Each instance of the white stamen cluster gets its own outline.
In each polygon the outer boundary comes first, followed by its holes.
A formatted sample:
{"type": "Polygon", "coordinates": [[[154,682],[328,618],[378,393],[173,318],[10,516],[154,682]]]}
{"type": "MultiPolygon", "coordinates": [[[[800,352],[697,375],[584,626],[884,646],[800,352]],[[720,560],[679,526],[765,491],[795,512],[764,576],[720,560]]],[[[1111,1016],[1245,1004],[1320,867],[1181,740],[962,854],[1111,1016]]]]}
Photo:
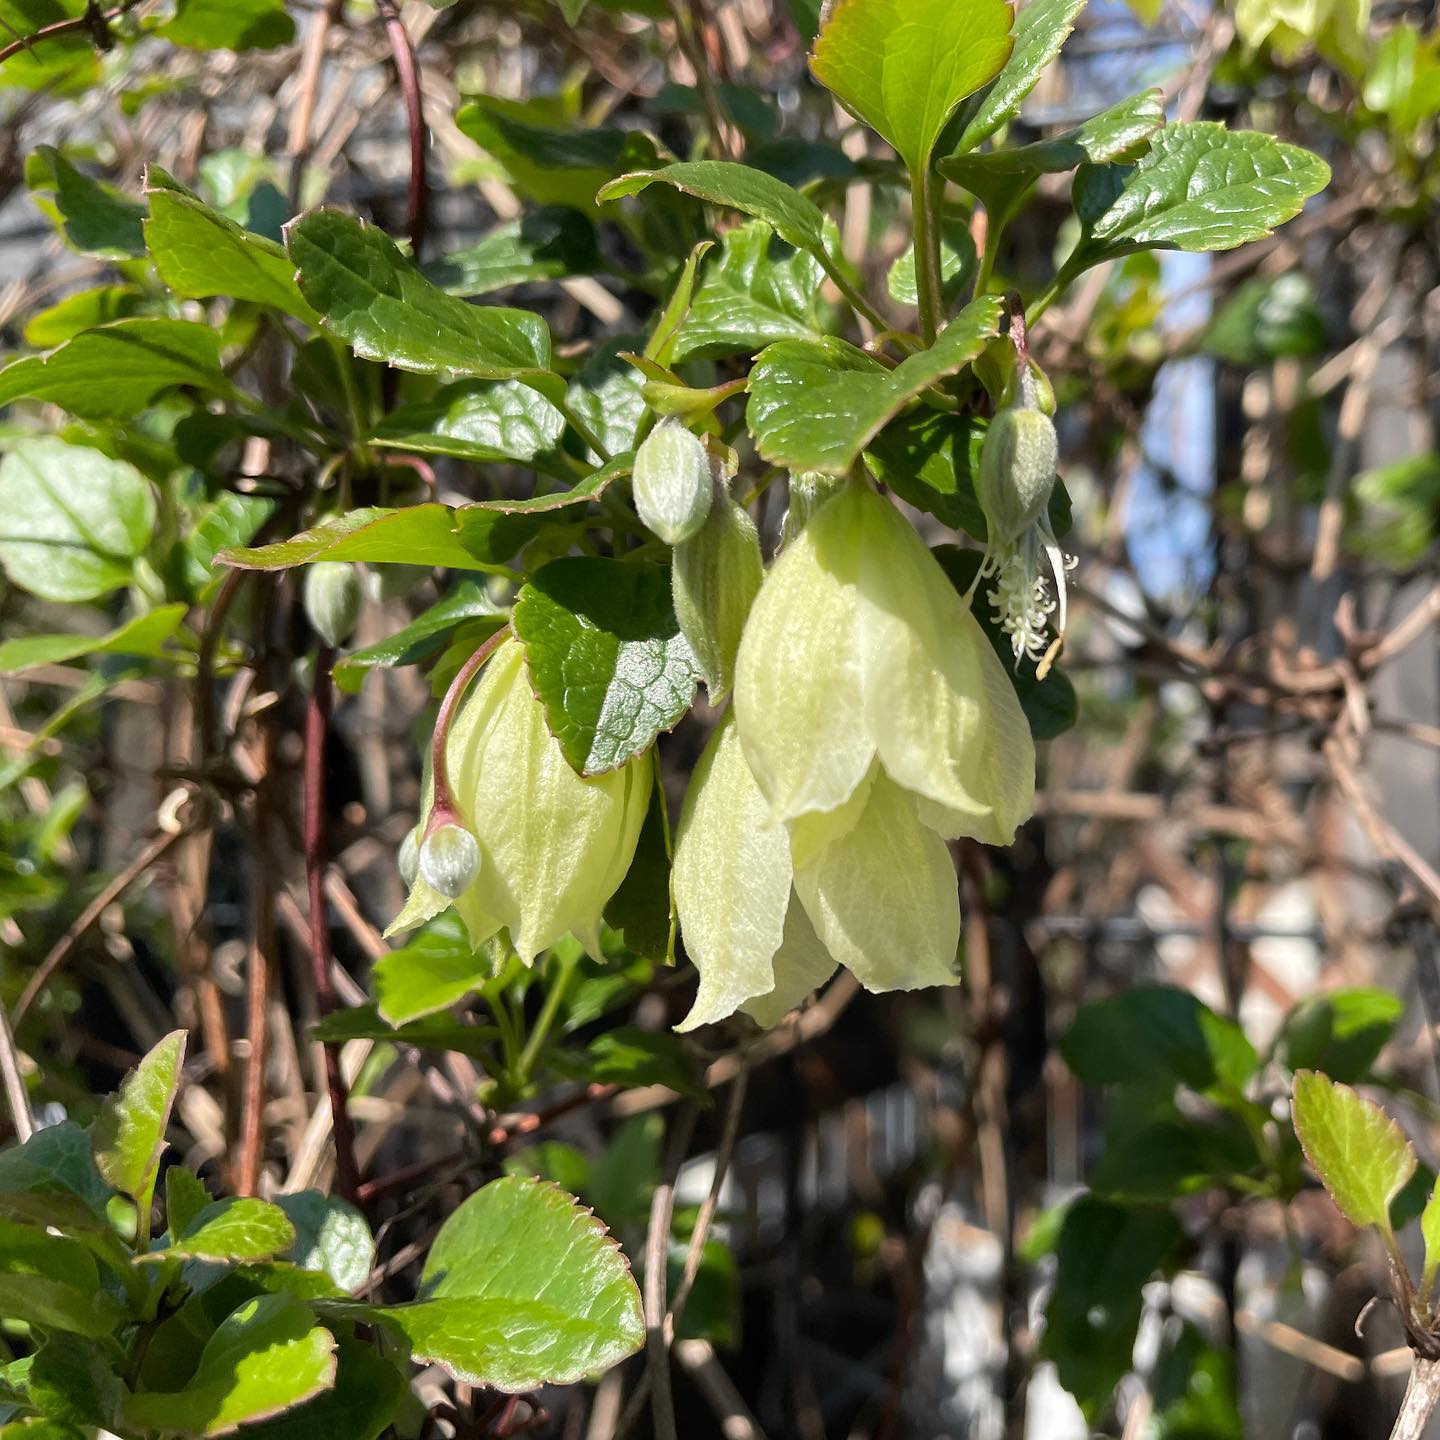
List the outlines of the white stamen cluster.
{"type": "Polygon", "coordinates": [[[1076,567],[1077,559],[1062,552],[1046,520],[1030,526],[1014,544],[988,550],[976,579],[995,579],[986,593],[996,620],[1009,639],[1017,670],[1023,658],[1036,663],[1039,677],[1043,678],[1065,633],[1067,616],[1066,573],[1076,567]],[[1049,640],[1050,617],[1058,611],[1056,640],[1049,640]],[[1041,572],[1042,554],[1049,567],[1050,576],[1041,572]],[[1056,588],[1054,599],[1051,594],[1051,574],[1056,588]]]}

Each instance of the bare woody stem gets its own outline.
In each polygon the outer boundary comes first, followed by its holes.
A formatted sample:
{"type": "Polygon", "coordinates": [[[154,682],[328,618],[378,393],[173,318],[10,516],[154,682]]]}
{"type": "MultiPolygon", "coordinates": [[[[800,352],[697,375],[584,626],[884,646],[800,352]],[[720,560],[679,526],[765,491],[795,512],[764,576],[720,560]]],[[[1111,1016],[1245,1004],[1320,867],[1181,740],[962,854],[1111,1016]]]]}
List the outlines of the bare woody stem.
{"type": "MultiPolygon", "coordinates": [[[[333,648],[322,645],[317,655],[314,683],[305,718],[304,799],[303,840],[309,909],[309,958],[318,1014],[322,1020],[338,1006],[331,969],[332,957],[324,887],[326,855],[324,776],[332,697],[333,648]]],[[[358,1194],[359,1178],[353,1125],[348,1112],[348,1095],[337,1046],[327,1042],[323,1047],[326,1082],[331,1107],[338,1189],[344,1198],[354,1203],[358,1194]]]]}
{"type": "Polygon", "coordinates": [[[483,643],[465,663],[452,681],[441,703],[436,720],[432,743],[433,800],[428,829],[433,830],[444,824],[457,822],[458,813],[449,781],[446,743],[454,714],[462,697],[477,673],[512,630],[507,622],[483,643]]]}
{"type": "Polygon", "coordinates": [[[1416,1354],[1400,1409],[1390,1436],[1390,1440],[1422,1440],[1432,1413],[1440,1399],[1440,1360],[1428,1359],[1416,1354]]]}
{"type": "Polygon", "coordinates": [[[406,107],[410,160],[410,170],[407,199],[407,229],[414,258],[419,259],[426,235],[428,223],[428,188],[425,127],[419,72],[413,45],[394,0],[377,0],[376,7],[384,28],[406,107]]]}

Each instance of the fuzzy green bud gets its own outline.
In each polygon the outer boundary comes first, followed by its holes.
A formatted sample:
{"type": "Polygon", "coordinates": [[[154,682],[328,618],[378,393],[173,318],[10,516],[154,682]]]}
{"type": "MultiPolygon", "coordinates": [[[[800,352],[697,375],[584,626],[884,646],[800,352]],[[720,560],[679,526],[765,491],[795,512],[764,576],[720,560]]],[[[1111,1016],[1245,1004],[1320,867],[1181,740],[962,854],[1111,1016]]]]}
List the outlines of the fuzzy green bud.
{"type": "Polygon", "coordinates": [[[991,545],[1011,545],[1046,509],[1055,483],[1058,445],[1054,424],[1040,409],[1009,408],[999,411],[989,425],[981,450],[977,487],[978,497],[987,520],[991,545]]]}
{"type": "Polygon", "coordinates": [[[412,828],[406,834],[400,845],[397,860],[400,875],[407,886],[413,886],[419,871],[419,852],[420,844],[418,831],[412,828]]]}
{"type": "Polygon", "coordinates": [[[358,620],[363,600],[362,584],[354,566],[344,562],[318,562],[308,568],[304,577],[302,595],[306,617],[312,627],[330,647],[338,647],[349,637],[358,620]]]}
{"type": "Polygon", "coordinates": [[[475,837],[460,825],[449,823],[436,826],[419,847],[418,865],[420,876],[435,890],[452,901],[464,893],[478,878],[481,862],[479,847],[475,837]]]}
{"type": "Polygon", "coordinates": [[[756,526],[746,511],[727,495],[720,495],[699,533],[675,548],[671,572],[674,609],[681,629],[699,662],[713,706],[723,700],[733,685],[735,658],[747,616],[765,575],[756,526]]]}
{"type": "Polygon", "coordinates": [[[646,437],[636,454],[631,486],[638,515],[647,528],[668,545],[677,545],[693,537],[703,527],[715,494],[710,459],[701,441],[680,423],[667,419],[646,437]]]}

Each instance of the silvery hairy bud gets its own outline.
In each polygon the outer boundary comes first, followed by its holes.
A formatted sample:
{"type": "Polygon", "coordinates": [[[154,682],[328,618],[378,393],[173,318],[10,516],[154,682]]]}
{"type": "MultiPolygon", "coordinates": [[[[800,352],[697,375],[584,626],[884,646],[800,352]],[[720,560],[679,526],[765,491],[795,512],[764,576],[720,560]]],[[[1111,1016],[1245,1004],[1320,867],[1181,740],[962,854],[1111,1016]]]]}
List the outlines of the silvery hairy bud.
{"type": "Polygon", "coordinates": [[[722,490],[715,497],[709,517],[696,535],[675,548],[672,564],[672,592],[676,618],[700,665],[712,705],[720,703],[732,688],[735,658],[746,619],[763,579],[764,569],[756,527],[748,513],[722,490]]]}
{"type": "Polygon", "coordinates": [[[817,472],[797,472],[790,475],[788,483],[788,507],[782,521],[780,543],[782,549],[793,541],[802,531],[812,515],[829,499],[840,491],[846,483],[844,477],[817,472]]]}
{"type": "Polygon", "coordinates": [[[398,869],[406,886],[413,886],[419,871],[419,850],[420,844],[418,831],[412,828],[406,834],[400,845],[397,860],[398,869]]]}
{"type": "Polygon", "coordinates": [[[1008,546],[1045,513],[1055,483],[1058,445],[1054,423],[1038,408],[1009,408],[1000,410],[991,421],[981,449],[977,490],[988,525],[991,546],[1008,546]]]}
{"type": "Polygon", "coordinates": [[[420,874],[427,884],[450,900],[456,899],[472,885],[479,876],[481,858],[478,843],[471,833],[458,824],[444,822],[431,831],[420,845],[418,861],[420,874]]]}
{"type": "Polygon", "coordinates": [[[362,584],[354,566],[344,562],[318,562],[309,567],[304,577],[302,595],[306,617],[312,627],[329,646],[338,647],[349,637],[359,617],[363,599],[362,584]]]}
{"type": "Polygon", "coordinates": [[[714,490],[710,460],[702,442],[678,421],[667,419],[646,437],[635,455],[632,488],[637,514],[648,529],[668,545],[677,545],[697,534],[710,511],[714,490]]]}

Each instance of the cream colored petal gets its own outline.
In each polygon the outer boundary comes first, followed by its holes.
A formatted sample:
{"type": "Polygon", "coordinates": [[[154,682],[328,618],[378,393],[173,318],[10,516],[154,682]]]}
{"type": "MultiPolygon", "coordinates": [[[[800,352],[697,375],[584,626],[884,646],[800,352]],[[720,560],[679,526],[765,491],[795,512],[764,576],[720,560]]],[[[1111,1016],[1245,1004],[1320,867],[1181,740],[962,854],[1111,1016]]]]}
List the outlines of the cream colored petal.
{"type": "Polygon", "coordinates": [[[445,896],[428,885],[423,878],[417,878],[410,891],[405,904],[384,932],[384,938],[390,938],[398,933],[415,928],[444,911],[452,902],[445,896]]]}
{"type": "Polygon", "coordinates": [[[797,868],[812,864],[832,841],[849,833],[864,812],[874,780],[882,772],[878,762],[873,760],[866,774],[847,800],[833,810],[804,814],[788,824],[792,865],[797,868]]]}
{"type": "Polygon", "coordinates": [[[861,657],[856,641],[856,582],[861,535],[851,489],[824,504],[797,539],[777,559],[751,608],[737,656],[734,707],[746,758],[775,819],[787,822],[807,813],[834,810],[849,797],[868,770],[875,749],[864,715],[861,657]]]}
{"type": "Polygon", "coordinates": [[[700,987],[690,1013],[676,1028],[684,1032],[726,1017],[749,999],[770,992],[777,983],[772,961],[786,934],[785,916],[791,893],[789,843],[783,827],[770,821],[769,808],[749,771],[733,718],[728,714],[712,735],[690,780],[678,828],[672,875],[672,886],[685,948],[700,974],[700,987]]]}
{"type": "Polygon", "coordinates": [[[785,923],[784,940],[773,961],[775,986],[768,994],[747,1001],[741,1008],[764,1028],[771,1028],[798,1006],[812,992],[824,984],[836,970],[836,962],[819,940],[802,904],[792,893],[785,923]]]}
{"type": "Polygon", "coordinates": [[[946,815],[942,833],[971,835],[997,843],[1008,843],[1017,824],[1029,815],[1034,786],[1034,753],[1028,725],[1001,663],[967,605],[906,520],[878,495],[865,494],[867,542],[861,560],[857,613],[865,660],[865,695],[868,718],[884,769],[897,783],[930,802],[925,816],[946,815]]]}
{"type": "Polygon", "coordinates": [[[536,954],[572,930],[593,945],[603,909],[632,860],[644,815],[644,805],[626,802],[637,794],[634,766],[650,766],[646,758],[598,777],[583,779],[573,771],[546,725],[543,707],[531,691],[520,646],[509,640],[496,651],[474,693],[462,707],[448,749],[454,798],[480,845],[483,866],[471,894],[480,911],[508,928],[517,953],[529,965],[536,954]]]}
{"type": "Polygon", "coordinates": [[[835,960],[850,969],[868,990],[885,991],[955,983],[960,921],[957,880],[946,843],[918,819],[914,798],[883,775],[874,783],[864,815],[850,833],[831,844],[815,865],[795,872],[794,885],[819,939],[835,960]]]}

